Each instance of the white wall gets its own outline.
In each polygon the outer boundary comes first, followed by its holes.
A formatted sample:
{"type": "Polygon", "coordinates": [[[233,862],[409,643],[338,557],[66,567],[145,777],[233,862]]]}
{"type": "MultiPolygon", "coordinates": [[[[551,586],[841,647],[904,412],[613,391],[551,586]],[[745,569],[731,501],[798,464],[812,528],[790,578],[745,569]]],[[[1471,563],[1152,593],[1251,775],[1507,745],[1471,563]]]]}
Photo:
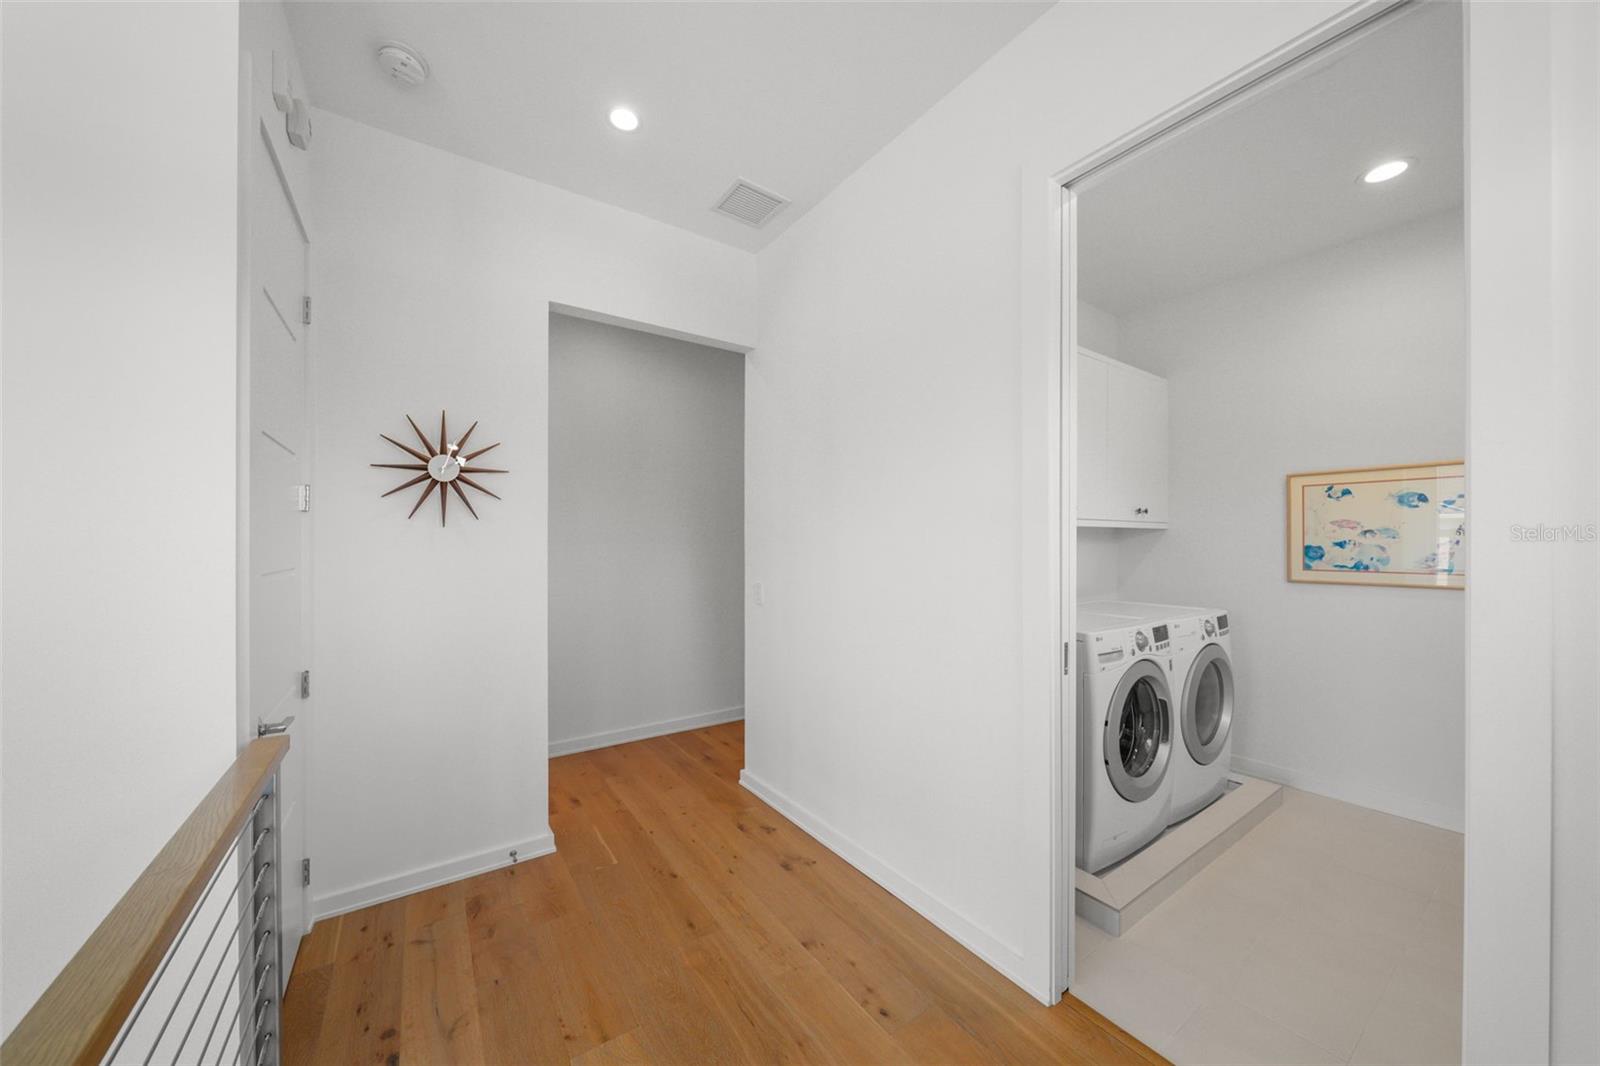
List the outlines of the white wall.
{"type": "Polygon", "coordinates": [[[1077,562],[1077,595],[1080,603],[1120,598],[1123,547],[1128,538],[1134,536],[1147,537],[1159,535],[1148,531],[1133,531],[1092,527],[1087,527],[1076,530],[1078,551],[1077,562]]]}
{"type": "Polygon", "coordinates": [[[235,293],[239,12],[237,4],[7,4],[3,5],[3,198],[5,208],[3,342],[3,664],[3,915],[3,1030],[8,1032],[229,764],[235,752],[235,293]]]}
{"type": "Polygon", "coordinates": [[[1041,998],[1050,997],[1050,814],[1049,675],[1029,650],[1029,627],[1045,592],[1023,588],[1029,524],[1042,519],[1043,479],[1023,481],[1027,470],[1045,470],[1045,434],[1028,437],[1019,316],[1023,169],[1044,156],[1065,167],[1335,13],[1341,4],[1059,4],[1026,30],[761,254],[762,333],[747,369],[747,582],[765,582],[768,603],[747,613],[747,780],[855,862],[1041,998]]]}
{"type": "Polygon", "coordinates": [[[743,355],[611,325],[554,314],[549,325],[549,551],[550,741],[552,754],[592,748],[743,716],[744,542],[743,355]]]}
{"type": "MultiPolygon", "coordinates": [[[[1231,615],[1239,710],[1235,719],[1234,762],[1239,770],[1460,831],[1464,804],[1464,596],[1454,591],[1292,585],[1284,578],[1284,476],[1290,472],[1459,459],[1465,454],[1466,320],[1462,215],[1453,210],[1121,317],[1124,356],[1169,382],[1171,525],[1167,531],[1125,538],[1120,562],[1122,592],[1131,599],[1225,607],[1231,615]]],[[[1092,211],[1092,192],[1078,208],[1092,211]]]]}
{"type": "Polygon", "coordinates": [[[504,861],[512,848],[523,858],[550,847],[547,813],[547,353],[549,304],[556,302],[702,337],[747,345],[755,338],[753,257],[638,216],[317,110],[311,165],[319,225],[310,254],[315,320],[311,328],[316,468],[314,523],[314,673],[319,717],[312,757],[313,910],[324,915],[504,861]],[[404,499],[378,495],[404,479],[367,467],[399,455],[377,435],[406,436],[405,413],[434,426],[443,407],[458,428],[480,419],[475,440],[500,441],[499,500],[482,501],[476,523],[458,505],[445,529],[431,506],[408,523],[404,499]]]}
{"type": "Polygon", "coordinates": [[[1079,346],[1112,358],[1119,358],[1122,349],[1120,320],[1113,314],[1087,301],[1080,300],[1077,305],[1079,319],[1077,325],[1079,346]]]}

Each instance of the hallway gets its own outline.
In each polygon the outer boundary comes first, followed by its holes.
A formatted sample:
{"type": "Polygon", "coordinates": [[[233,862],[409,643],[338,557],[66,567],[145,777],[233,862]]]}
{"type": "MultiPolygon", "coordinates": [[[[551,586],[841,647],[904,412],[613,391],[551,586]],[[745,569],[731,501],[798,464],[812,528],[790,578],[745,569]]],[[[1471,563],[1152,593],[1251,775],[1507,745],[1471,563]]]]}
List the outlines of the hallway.
{"type": "Polygon", "coordinates": [[[739,786],[744,724],[737,722],[551,760],[550,808],[558,853],[320,922],[303,943],[285,1001],[284,1052],[287,1063],[508,1063],[1037,1062],[1160,1063],[1157,1055],[1071,996],[1048,1010],[739,786]]]}

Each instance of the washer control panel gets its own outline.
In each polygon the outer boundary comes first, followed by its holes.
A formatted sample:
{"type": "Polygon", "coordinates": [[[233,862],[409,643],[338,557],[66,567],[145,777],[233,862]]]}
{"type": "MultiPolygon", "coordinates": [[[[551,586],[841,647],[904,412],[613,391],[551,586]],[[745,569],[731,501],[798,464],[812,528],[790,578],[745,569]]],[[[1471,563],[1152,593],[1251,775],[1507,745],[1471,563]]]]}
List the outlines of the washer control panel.
{"type": "Polygon", "coordinates": [[[1090,634],[1079,642],[1086,645],[1085,666],[1092,671],[1120,668],[1138,658],[1169,653],[1171,645],[1170,626],[1163,624],[1090,634]]]}

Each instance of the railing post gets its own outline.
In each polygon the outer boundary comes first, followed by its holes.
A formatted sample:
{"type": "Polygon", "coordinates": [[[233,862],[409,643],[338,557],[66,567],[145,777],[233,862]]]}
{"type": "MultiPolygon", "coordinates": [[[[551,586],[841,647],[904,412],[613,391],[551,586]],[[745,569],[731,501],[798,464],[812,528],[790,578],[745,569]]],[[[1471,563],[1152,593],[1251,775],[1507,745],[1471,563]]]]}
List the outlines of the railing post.
{"type": "Polygon", "coordinates": [[[280,1035],[282,978],[281,897],[282,878],[280,828],[279,776],[275,772],[267,781],[266,801],[257,812],[258,829],[270,832],[270,846],[252,857],[251,882],[255,887],[250,905],[253,914],[261,914],[263,921],[252,940],[250,964],[252,997],[240,1006],[247,1013],[248,1042],[241,1045],[252,1049],[249,1057],[240,1059],[261,1066],[277,1066],[280,1061],[280,1035]]]}

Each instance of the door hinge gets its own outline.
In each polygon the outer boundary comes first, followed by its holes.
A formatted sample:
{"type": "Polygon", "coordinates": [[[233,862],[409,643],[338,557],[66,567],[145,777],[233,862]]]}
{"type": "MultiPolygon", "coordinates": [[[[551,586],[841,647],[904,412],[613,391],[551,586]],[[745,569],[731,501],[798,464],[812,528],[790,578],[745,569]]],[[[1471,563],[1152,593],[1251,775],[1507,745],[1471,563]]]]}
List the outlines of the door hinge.
{"type": "Polygon", "coordinates": [[[312,301],[310,296],[303,297],[302,318],[302,324],[307,325],[311,324],[312,320],[312,301]]]}
{"type": "Polygon", "coordinates": [[[310,670],[303,670],[300,675],[299,684],[299,697],[302,699],[308,699],[310,695],[310,670]]]}
{"type": "Polygon", "coordinates": [[[309,886],[311,882],[311,862],[310,858],[303,858],[301,866],[302,882],[302,886],[309,886]]]}
{"type": "Polygon", "coordinates": [[[311,504],[311,486],[307,484],[296,485],[296,505],[299,512],[309,512],[311,504]]]}
{"type": "Polygon", "coordinates": [[[1067,642],[1063,644],[1063,675],[1070,675],[1071,647],[1071,643],[1067,642]]]}

